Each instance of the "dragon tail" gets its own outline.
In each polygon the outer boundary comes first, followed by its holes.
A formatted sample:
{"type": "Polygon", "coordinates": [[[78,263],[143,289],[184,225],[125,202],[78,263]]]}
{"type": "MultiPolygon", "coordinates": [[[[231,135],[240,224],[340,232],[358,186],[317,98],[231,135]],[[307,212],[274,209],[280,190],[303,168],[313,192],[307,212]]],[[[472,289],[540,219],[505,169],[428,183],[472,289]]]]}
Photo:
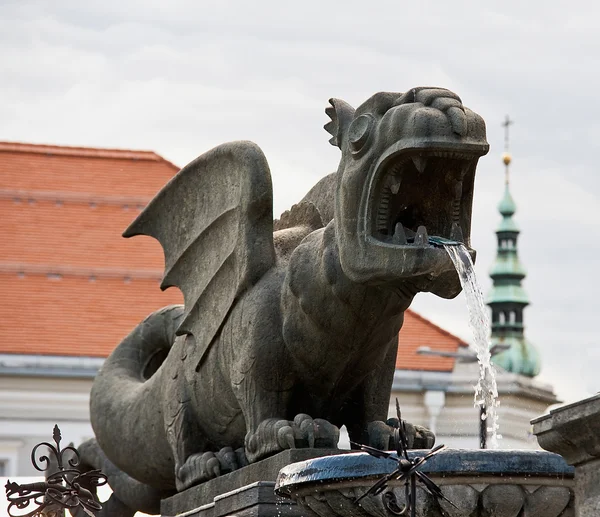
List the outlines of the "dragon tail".
{"type": "Polygon", "coordinates": [[[174,461],[164,430],[164,419],[160,402],[162,390],[167,380],[162,378],[165,369],[160,367],[166,362],[179,359],[168,354],[176,339],[176,332],[183,318],[183,306],[173,305],[154,312],[136,327],[115,349],[102,366],[93,384],[90,400],[90,410],[91,422],[99,445],[106,457],[119,469],[140,482],[163,488],[174,487],[174,461]],[[136,450],[136,460],[131,462],[131,453],[136,450]]]}

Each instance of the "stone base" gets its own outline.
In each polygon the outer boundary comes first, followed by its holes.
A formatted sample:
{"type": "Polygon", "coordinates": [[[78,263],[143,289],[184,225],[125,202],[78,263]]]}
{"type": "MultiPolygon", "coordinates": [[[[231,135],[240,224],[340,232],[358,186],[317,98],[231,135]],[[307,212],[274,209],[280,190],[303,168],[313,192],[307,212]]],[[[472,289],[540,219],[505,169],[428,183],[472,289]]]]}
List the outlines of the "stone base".
{"type": "MultiPolygon", "coordinates": [[[[419,468],[420,472],[430,477],[447,499],[435,498],[418,482],[416,492],[416,516],[421,517],[573,517],[573,471],[559,455],[543,451],[469,450],[444,449],[419,468]]],[[[374,458],[364,452],[309,460],[285,467],[279,474],[277,491],[290,497],[305,509],[304,516],[327,517],[390,517],[409,514],[400,510],[406,506],[404,482],[390,481],[383,492],[363,498],[366,492],[378,481],[398,467],[396,462],[374,458]]],[[[428,451],[409,451],[409,458],[422,457],[428,451]]]]}
{"type": "Polygon", "coordinates": [[[594,396],[575,403],[552,410],[549,414],[533,420],[533,431],[536,436],[541,447],[547,450],[560,454],[571,465],[575,466],[575,489],[576,517],[600,517],[600,394],[594,396]]]}
{"type": "Polygon", "coordinates": [[[162,501],[161,506],[162,517],[221,517],[233,515],[237,517],[301,517],[301,511],[293,501],[275,495],[274,488],[278,473],[285,466],[296,462],[345,452],[340,450],[318,449],[290,449],[259,462],[193,487],[162,501]]]}

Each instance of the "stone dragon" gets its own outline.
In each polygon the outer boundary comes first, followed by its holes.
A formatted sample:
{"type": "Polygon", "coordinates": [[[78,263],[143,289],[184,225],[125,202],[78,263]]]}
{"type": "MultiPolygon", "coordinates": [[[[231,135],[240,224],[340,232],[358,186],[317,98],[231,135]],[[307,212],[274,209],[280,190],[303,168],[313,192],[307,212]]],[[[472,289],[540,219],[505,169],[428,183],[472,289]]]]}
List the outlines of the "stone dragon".
{"type": "MultiPolygon", "coordinates": [[[[184,306],[169,306],[148,316],[117,347],[99,372],[91,392],[91,417],[96,439],[80,448],[88,464],[107,470],[117,497],[129,507],[157,514],[160,495],[186,488],[290,447],[337,447],[340,426],[346,425],[351,440],[387,449],[393,430],[386,422],[402,315],[418,292],[430,292],[449,299],[461,291],[459,280],[447,253],[437,243],[446,239],[463,242],[469,250],[473,188],[477,161],[488,152],[483,118],[463,106],[459,96],[443,88],[421,87],[402,93],[378,92],[357,108],[334,98],[326,110],[331,120],[325,127],[342,156],[337,172],[322,179],[301,201],[274,223],[272,213],[272,189],[268,164],[261,150],[252,142],[234,142],[214,148],[184,167],[158,194],[124,233],[125,238],[144,233],[159,240],[166,254],[163,287],[177,286],[184,294],[184,306]]],[[[414,446],[432,446],[434,436],[424,429],[409,425],[414,446]]]]}

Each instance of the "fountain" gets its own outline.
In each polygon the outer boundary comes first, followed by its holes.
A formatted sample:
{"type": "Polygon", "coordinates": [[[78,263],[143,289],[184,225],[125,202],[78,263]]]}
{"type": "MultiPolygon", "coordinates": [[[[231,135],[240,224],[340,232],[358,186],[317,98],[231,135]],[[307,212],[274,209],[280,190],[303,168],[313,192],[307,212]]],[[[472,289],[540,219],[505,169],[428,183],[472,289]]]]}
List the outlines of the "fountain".
{"type": "MultiPolygon", "coordinates": [[[[347,515],[405,515],[405,488],[391,475],[386,491],[360,499],[377,479],[400,466],[434,481],[427,492],[413,483],[410,493],[418,495],[414,511],[421,517],[566,517],[572,515],[572,471],[558,455],[546,452],[444,450],[422,463],[435,439],[429,430],[386,417],[395,365],[397,337],[406,311],[418,291],[452,299],[462,287],[451,256],[468,281],[471,270],[470,230],[473,189],[477,160],[488,151],[483,119],[465,107],[458,96],[442,88],[422,87],[402,93],[380,92],[355,109],[339,99],[330,99],[326,129],[342,154],[338,170],[320,181],[300,202],[273,223],[270,171],[261,149],[247,141],[221,145],[188,164],[164,187],[123,234],[127,237],[142,234],[156,238],[164,248],[166,266],[162,287],[178,286],[184,294],[185,306],[169,306],[150,315],[127,336],[106,361],[93,384],[90,415],[96,438],[79,447],[83,469],[103,469],[114,492],[101,516],[132,517],[135,511],[181,517],[347,515]],[[404,457],[377,459],[366,453],[341,453],[337,448],[340,425],[346,425],[351,440],[379,452],[402,438],[404,457]],[[455,256],[457,244],[464,244],[462,256],[455,256]]],[[[478,341],[482,375],[476,401],[486,407],[493,433],[496,429],[494,386],[485,330],[475,323],[483,337],[478,341]]]]}
{"type": "MultiPolygon", "coordinates": [[[[419,487],[413,482],[409,488],[407,476],[396,475],[370,497],[371,488],[394,474],[396,464],[402,456],[401,450],[391,455],[358,453],[314,459],[287,466],[279,474],[276,487],[278,493],[294,500],[310,514],[325,517],[371,516],[376,517],[403,515],[414,517],[570,517],[574,515],[574,492],[573,471],[559,455],[543,451],[499,450],[469,450],[443,449],[417,469],[439,487],[439,495],[427,487],[419,487]],[[408,504],[410,496],[417,504],[408,504]]],[[[498,448],[497,387],[489,347],[489,323],[481,291],[475,275],[471,258],[462,244],[444,241],[443,246],[449,254],[458,272],[466,296],[474,342],[480,366],[480,377],[475,388],[475,405],[487,407],[487,413],[482,417],[491,420],[491,443],[493,449],[498,448]]],[[[410,451],[406,457],[417,461],[430,455],[430,451],[410,451]]],[[[433,246],[440,244],[439,239],[432,239],[433,246]]],[[[555,449],[560,449],[551,438],[548,443],[554,445],[555,449]]],[[[536,421],[537,427],[548,418],[536,421]]]]}
{"type": "Polygon", "coordinates": [[[473,343],[480,368],[480,375],[475,390],[475,405],[483,409],[481,418],[491,422],[487,432],[491,431],[491,443],[492,449],[498,448],[498,416],[496,410],[498,403],[498,391],[495,372],[492,365],[489,339],[490,331],[489,319],[481,289],[475,275],[473,262],[465,247],[461,243],[455,245],[447,244],[443,245],[450,256],[457,271],[466,297],[469,316],[469,323],[474,339],[473,343]]]}
{"type": "MultiPolygon", "coordinates": [[[[559,455],[543,451],[483,450],[445,449],[429,460],[420,470],[428,475],[438,486],[447,500],[435,498],[422,487],[417,487],[416,517],[573,517],[573,472],[559,455]]],[[[365,453],[351,453],[346,455],[318,458],[287,466],[280,472],[276,487],[278,493],[294,500],[303,508],[298,514],[325,517],[371,516],[379,517],[410,514],[398,512],[385,501],[392,494],[398,508],[404,508],[407,499],[403,483],[390,482],[387,490],[376,496],[368,496],[356,502],[377,480],[393,471],[396,463],[375,458],[365,453]]],[[[423,456],[429,451],[411,451],[411,457],[423,456]]]]}

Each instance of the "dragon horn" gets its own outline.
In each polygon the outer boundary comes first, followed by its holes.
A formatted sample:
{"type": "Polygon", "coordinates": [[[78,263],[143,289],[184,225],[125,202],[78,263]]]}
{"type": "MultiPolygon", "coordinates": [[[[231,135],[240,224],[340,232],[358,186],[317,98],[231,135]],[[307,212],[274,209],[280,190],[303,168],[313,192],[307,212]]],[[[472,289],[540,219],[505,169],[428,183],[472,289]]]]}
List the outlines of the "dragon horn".
{"type": "Polygon", "coordinates": [[[325,130],[333,136],[329,141],[331,143],[329,144],[342,148],[343,143],[347,129],[354,116],[355,109],[343,100],[333,98],[329,100],[330,105],[324,110],[331,120],[324,126],[325,130]]]}

